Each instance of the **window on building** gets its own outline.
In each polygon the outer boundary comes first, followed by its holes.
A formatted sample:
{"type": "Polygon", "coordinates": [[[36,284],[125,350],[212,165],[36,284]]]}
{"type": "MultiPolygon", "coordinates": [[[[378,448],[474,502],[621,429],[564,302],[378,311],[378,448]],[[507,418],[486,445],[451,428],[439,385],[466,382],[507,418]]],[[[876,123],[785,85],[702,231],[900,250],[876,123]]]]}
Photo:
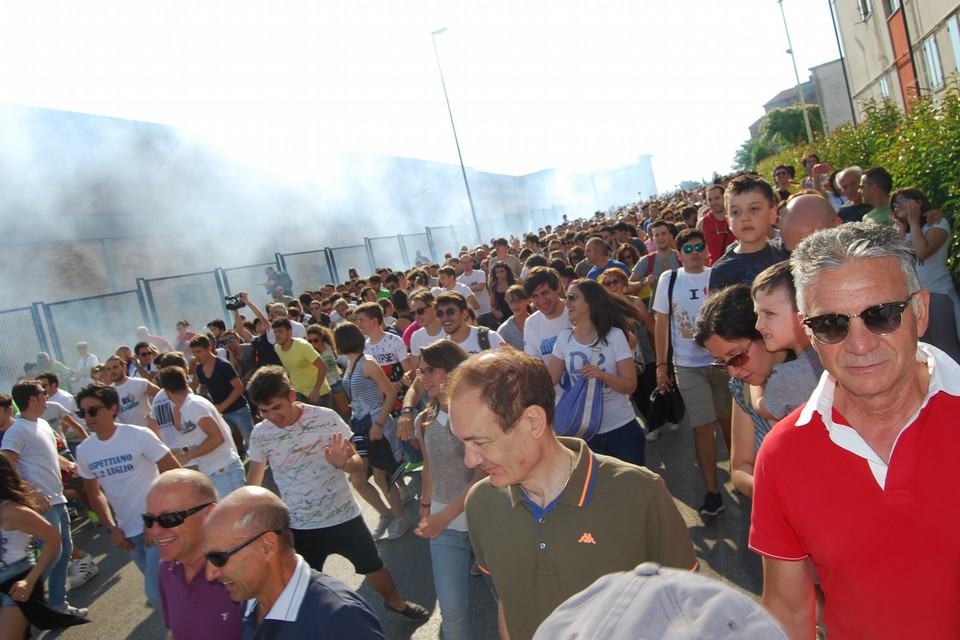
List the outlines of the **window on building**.
{"type": "Polygon", "coordinates": [[[947,22],[947,29],[953,51],[955,68],[953,69],[956,71],[960,71],[960,19],[955,13],[947,22]]]}
{"type": "Polygon", "coordinates": [[[901,0],[884,0],[886,10],[886,14],[888,17],[894,12],[901,8],[901,0]]]}
{"type": "Polygon", "coordinates": [[[860,12],[861,19],[865,20],[869,17],[872,12],[871,0],[857,0],[858,7],[860,12]]]}
{"type": "Polygon", "coordinates": [[[929,81],[932,89],[936,90],[942,88],[944,84],[944,76],[938,47],[934,37],[930,37],[923,43],[923,51],[927,69],[929,81]]]}
{"type": "Polygon", "coordinates": [[[879,81],[879,86],[881,94],[884,99],[890,99],[890,93],[889,84],[887,80],[886,76],[882,76],[879,81]]]}

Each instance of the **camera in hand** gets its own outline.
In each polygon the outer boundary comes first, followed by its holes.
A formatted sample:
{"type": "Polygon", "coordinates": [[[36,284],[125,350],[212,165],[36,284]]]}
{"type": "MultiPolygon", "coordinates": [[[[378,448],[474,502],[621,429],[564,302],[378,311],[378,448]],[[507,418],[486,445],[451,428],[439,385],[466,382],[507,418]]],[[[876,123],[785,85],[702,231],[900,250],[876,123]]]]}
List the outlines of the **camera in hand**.
{"type": "Polygon", "coordinates": [[[226,308],[231,311],[240,309],[246,306],[245,302],[241,298],[239,295],[233,295],[231,296],[225,296],[226,308]]]}

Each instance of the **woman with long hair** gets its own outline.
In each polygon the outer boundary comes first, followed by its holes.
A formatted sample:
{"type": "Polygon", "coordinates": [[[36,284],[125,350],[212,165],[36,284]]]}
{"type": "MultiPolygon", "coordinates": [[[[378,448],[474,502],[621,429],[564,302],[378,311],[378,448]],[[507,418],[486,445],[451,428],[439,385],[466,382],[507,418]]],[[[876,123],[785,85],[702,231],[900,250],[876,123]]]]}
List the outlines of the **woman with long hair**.
{"type": "Polygon", "coordinates": [[[603,415],[598,433],[589,440],[588,444],[595,453],[610,455],[631,463],[641,465],[645,464],[645,440],[629,397],[638,385],[633,351],[628,338],[632,323],[643,323],[638,309],[627,299],[610,294],[596,281],[585,278],[574,281],[567,291],[566,306],[573,329],[564,329],[559,333],[551,356],[547,361],[547,366],[555,384],[559,382],[566,370],[574,384],[582,377],[595,378],[602,383],[603,415]]]}
{"type": "Polygon", "coordinates": [[[42,574],[59,555],[61,540],[59,533],[37,512],[32,490],[20,476],[16,468],[4,454],[0,453],[0,583],[5,587],[0,593],[0,640],[22,640],[30,623],[16,603],[28,601],[35,588],[42,589],[42,574]],[[32,551],[32,538],[36,538],[42,544],[39,556],[35,561],[32,551]]]}
{"type": "Polygon", "coordinates": [[[334,402],[334,407],[345,420],[349,419],[351,413],[350,404],[344,389],[341,371],[337,362],[338,354],[335,343],[333,332],[328,328],[316,323],[308,326],[306,330],[306,339],[322,357],[327,366],[326,378],[331,390],[331,395],[334,402]]]}
{"type": "Polygon", "coordinates": [[[497,329],[497,333],[511,346],[520,350],[524,348],[523,332],[526,320],[533,311],[529,296],[522,285],[515,284],[507,290],[506,299],[512,313],[511,317],[507,318],[497,329]]]}
{"type": "Polygon", "coordinates": [[[421,349],[419,377],[429,400],[428,407],[416,418],[416,429],[421,442],[424,460],[419,524],[415,531],[417,535],[429,539],[435,588],[442,616],[441,626],[445,640],[471,639],[468,599],[470,570],[474,560],[464,510],[466,495],[475,482],[483,475],[481,470],[470,470],[464,463],[464,445],[451,431],[442,387],[451,372],[468,357],[460,346],[449,340],[440,340],[421,349]]]}
{"type": "Polygon", "coordinates": [[[351,403],[351,416],[350,425],[354,435],[351,439],[364,463],[363,470],[350,474],[350,481],[357,492],[380,514],[379,523],[372,533],[375,541],[388,532],[388,539],[396,539],[403,535],[410,526],[405,516],[397,482],[401,477],[404,466],[397,461],[392,446],[385,436],[390,409],[397,399],[397,392],[374,357],[364,354],[365,339],[360,329],[354,324],[346,322],[338,325],[334,331],[335,344],[339,352],[347,358],[348,363],[343,382],[351,403]],[[389,507],[385,505],[376,489],[369,483],[368,470],[372,466],[374,480],[389,502],[389,507]]]}
{"type": "Polygon", "coordinates": [[[488,277],[488,288],[490,292],[490,300],[492,312],[498,323],[502,323],[506,319],[512,314],[510,307],[506,300],[506,293],[508,289],[516,283],[515,275],[509,266],[503,263],[499,263],[493,266],[488,277]]]}
{"type": "Polygon", "coordinates": [[[616,260],[625,263],[631,270],[631,272],[639,261],[641,256],[636,248],[632,245],[626,242],[618,246],[616,253],[616,260]]]}
{"type": "Polygon", "coordinates": [[[952,280],[947,264],[950,243],[951,231],[947,218],[942,217],[934,224],[928,224],[928,214],[934,209],[922,190],[911,188],[903,188],[892,192],[890,199],[894,222],[897,229],[912,244],[916,257],[916,269],[921,287],[935,293],[947,295],[954,302],[955,316],[958,320],[957,334],[960,338],[960,298],[952,280]]]}
{"type": "Polygon", "coordinates": [[[656,387],[656,355],[653,349],[655,322],[644,301],[637,297],[626,293],[629,277],[621,268],[610,268],[600,275],[598,281],[611,294],[626,299],[637,308],[643,322],[631,323],[631,333],[637,341],[634,349],[638,383],[632,396],[639,415],[648,415],[651,394],[656,387]]]}

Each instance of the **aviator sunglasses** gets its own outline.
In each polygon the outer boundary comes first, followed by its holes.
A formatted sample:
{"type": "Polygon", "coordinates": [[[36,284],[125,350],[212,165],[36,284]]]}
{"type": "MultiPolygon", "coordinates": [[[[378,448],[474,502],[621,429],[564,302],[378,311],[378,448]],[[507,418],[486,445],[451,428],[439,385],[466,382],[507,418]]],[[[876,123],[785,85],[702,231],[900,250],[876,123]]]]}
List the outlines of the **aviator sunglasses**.
{"type": "Polygon", "coordinates": [[[228,562],[231,557],[266,534],[271,532],[279,535],[283,534],[281,530],[267,530],[258,534],[237,546],[226,551],[218,552],[205,552],[204,557],[213,565],[218,568],[222,568],[228,562]]]}
{"type": "Polygon", "coordinates": [[[156,515],[145,513],[141,514],[145,528],[151,528],[155,522],[161,527],[165,529],[169,529],[183,524],[187,517],[196,513],[208,506],[215,503],[209,502],[186,510],[156,515]]]}
{"type": "Polygon", "coordinates": [[[705,248],[705,243],[698,243],[696,244],[688,244],[683,246],[682,249],[683,252],[689,254],[695,252],[702,252],[705,248]]]}
{"type": "Polygon", "coordinates": [[[882,336],[896,332],[901,326],[903,312],[917,292],[913,292],[904,302],[888,302],[869,307],[859,313],[851,315],[833,313],[820,315],[803,320],[803,324],[809,327],[814,337],[823,344],[835,344],[844,340],[849,332],[851,318],[859,317],[869,331],[875,335],[882,336]]]}
{"type": "Polygon", "coordinates": [[[739,368],[745,365],[750,359],[749,352],[752,347],[753,341],[752,339],[748,344],[745,350],[732,356],[726,360],[717,359],[711,362],[711,366],[721,370],[725,370],[731,367],[739,368]]]}

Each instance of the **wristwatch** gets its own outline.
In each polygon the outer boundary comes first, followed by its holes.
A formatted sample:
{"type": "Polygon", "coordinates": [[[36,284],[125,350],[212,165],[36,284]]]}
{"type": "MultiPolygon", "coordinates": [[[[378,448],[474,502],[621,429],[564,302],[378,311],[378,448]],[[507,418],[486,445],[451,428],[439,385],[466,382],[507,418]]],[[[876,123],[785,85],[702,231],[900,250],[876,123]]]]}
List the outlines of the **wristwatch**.
{"type": "Polygon", "coordinates": [[[412,414],[416,412],[416,411],[415,407],[407,406],[403,407],[400,411],[400,415],[412,414]]]}

